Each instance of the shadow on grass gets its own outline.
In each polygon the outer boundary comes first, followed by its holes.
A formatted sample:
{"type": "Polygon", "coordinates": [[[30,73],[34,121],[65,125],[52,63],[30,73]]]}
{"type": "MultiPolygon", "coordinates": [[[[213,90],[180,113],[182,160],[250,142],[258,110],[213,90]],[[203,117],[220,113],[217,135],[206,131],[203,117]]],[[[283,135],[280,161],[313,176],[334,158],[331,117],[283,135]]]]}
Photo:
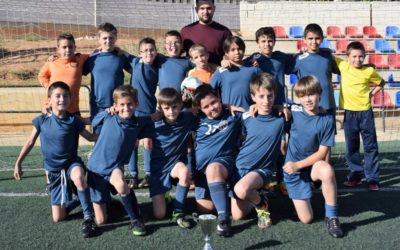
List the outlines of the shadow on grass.
{"type": "Polygon", "coordinates": [[[245,248],[245,250],[249,250],[264,249],[269,247],[278,246],[282,244],[282,242],[274,240],[267,240],[263,242],[261,242],[256,244],[245,248]]]}

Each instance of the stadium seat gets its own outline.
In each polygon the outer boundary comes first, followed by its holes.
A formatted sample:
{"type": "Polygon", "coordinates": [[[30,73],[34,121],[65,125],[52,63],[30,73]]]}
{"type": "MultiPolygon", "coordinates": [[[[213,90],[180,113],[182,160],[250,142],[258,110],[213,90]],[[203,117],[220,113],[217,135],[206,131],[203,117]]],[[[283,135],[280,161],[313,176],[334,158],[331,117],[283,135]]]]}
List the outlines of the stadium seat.
{"type": "Polygon", "coordinates": [[[383,39],[376,39],[374,42],[374,47],[376,52],[385,53],[394,53],[395,51],[395,50],[391,48],[389,42],[387,40],[383,39]]]}
{"type": "Polygon", "coordinates": [[[383,55],[379,54],[370,54],[368,57],[368,63],[370,64],[374,64],[377,70],[378,69],[389,69],[389,65],[384,63],[383,55]]]}
{"type": "Polygon", "coordinates": [[[296,84],[298,80],[298,76],[295,74],[290,74],[289,79],[290,84],[292,85],[296,84]]]}
{"type": "Polygon", "coordinates": [[[400,40],[398,40],[397,43],[397,52],[399,52],[400,54],[400,40]]]}
{"type": "Polygon", "coordinates": [[[347,40],[337,40],[336,43],[336,51],[339,53],[345,53],[347,51],[347,47],[349,43],[347,40]]]}
{"type": "Polygon", "coordinates": [[[302,38],[301,40],[297,40],[297,42],[296,46],[298,51],[300,51],[303,49],[301,48],[307,47],[307,46],[304,40],[302,38]]]}
{"type": "Polygon", "coordinates": [[[400,87],[400,82],[396,82],[393,76],[393,73],[391,73],[388,75],[387,86],[390,87],[400,87]]]}
{"type": "Polygon", "coordinates": [[[273,28],[275,32],[276,38],[288,38],[288,36],[284,27],[282,26],[274,26],[273,28]]]}
{"type": "Polygon", "coordinates": [[[396,107],[400,107],[400,91],[397,91],[396,94],[396,100],[395,105],[396,107]]]}
{"type": "Polygon", "coordinates": [[[400,30],[398,26],[387,26],[386,28],[386,32],[385,36],[388,38],[400,38],[400,30]]]}
{"type": "Polygon", "coordinates": [[[375,49],[371,47],[368,41],[366,40],[359,40],[358,42],[362,43],[365,49],[366,53],[375,53],[375,49]]]}
{"type": "Polygon", "coordinates": [[[381,38],[383,37],[379,34],[374,26],[364,26],[363,29],[363,33],[366,37],[371,38],[381,38]]]}
{"type": "MultiPolygon", "coordinates": [[[[375,107],[379,108],[383,106],[382,104],[382,100],[381,91],[380,91],[374,95],[372,99],[372,106],[375,107]]],[[[392,108],[395,106],[392,101],[390,95],[386,92],[384,92],[384,103],[385,108],[392,108]]]]}
{"type": "Polygon", "coordinates": [[[387,61],[390,68],[395,69],[400,69],[400,54],[391,54],[387,56],[387,61]]]}
{"type": "Polygon", "coordinates": [[[320,48],[326,48],[330,49],[333,53],[335,52],[335,48],[334,48],[329,40],[325,38],[320,45],[320,48]]]}
{"type": "Polygon", "coordinates": [[[300,26],[290,26],[289,31],[289,36],[293,38],[302,38],[304,34],[302,33],[304,32],[302,27],[300,26]]]}
{"type": "Polygon", "coordinates": [[[363,34],[359,32],[358,27],[356,26],[346,26],[345,29],[345,34],[347,37],[354,38],[363,38],[363,34]]]}
{"type": "Polygon", "coordinates": [[[342,34],[340,28],[337,26],[328,26],[327,29],[327,37],[334,38],[344,38],[345,36],[346,35],[342,34]]]}

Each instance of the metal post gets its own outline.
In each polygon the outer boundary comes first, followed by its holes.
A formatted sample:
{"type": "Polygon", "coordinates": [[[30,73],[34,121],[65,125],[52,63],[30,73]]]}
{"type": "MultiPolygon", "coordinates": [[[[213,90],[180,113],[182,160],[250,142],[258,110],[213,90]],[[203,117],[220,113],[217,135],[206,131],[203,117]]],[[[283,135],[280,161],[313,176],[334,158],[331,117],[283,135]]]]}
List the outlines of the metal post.
{"type": "Polygon", "coordinates": [[[97,0],[94,0],[94,26],[97,27],[97,0]]]}
{"type": "Polygon", "coordinates": [[[385,102],[384,97],[384,87],[382,86],[381,92],[381,96],[382,112],[382,124],[383,132],[385,132],[385,104],[384,100],[385,102]]]}

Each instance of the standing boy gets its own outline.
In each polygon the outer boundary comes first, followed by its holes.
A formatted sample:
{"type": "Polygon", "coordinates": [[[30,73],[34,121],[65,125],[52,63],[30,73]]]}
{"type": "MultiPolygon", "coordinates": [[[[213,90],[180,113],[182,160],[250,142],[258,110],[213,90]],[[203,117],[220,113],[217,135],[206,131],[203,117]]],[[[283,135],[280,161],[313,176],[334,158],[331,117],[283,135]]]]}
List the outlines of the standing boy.
{"type": "Polygon", "coordinates": [[[335,125],[335,121],[332,115],[327,112],[322,112],[319,103],[323,91],[317,78],[313,76],[304,76],[296,84],[294,90],[297,98],[299,98],[301,105],[292,105],[292,119],[287,154],[283,168],[284,172],[284,178],[289,196],[293,201],[298,216],[301,222],[306,224],[311,223],[313,216],[313,212],[310,200],[312,196],[312,182],[322,182],[322,193],[325,200],[325,219],[329,234],[336,238],[343,236],[338,217],[336,181],[334,171],[332,167],[325,159],[330,147],[334,146],[335,125]]]}
{"type": "Polygon", "coordinates": [[[109,186],[111,184],[120,196],[125,209],[129,216],[133,235],[138,236],[142,236],[146,234],[145,226],[141,220],[137,200],[134,191],[130,189],[124,179],[123,166],[127,164],[135,146],[135,141],[139,138],[147,138],[151,137],[151,130],[152,124],[149,117],[135,117],[134,113],[138,103],[136,90],[130,85],[123,85],[116,88],[113,93],[114,108],[117,115],[111,115],[104,111],[97,116],[93,121],[93,125],[97,125],[102,122],[103,127],[92,154],[88,162],[88,183],[90,187],[92,201],[97,224],[104,224],[107,220],[107,216],[106,203],[111,201],[109,186]]]}
{"type": "Polygon", "coordinates": [[[245,138],[240,148],[239,153],[236,159],[236,166],[239,180],[234,187],[236,197],[231,200],[232,206],[232,215],[233,219],[242,219],[255,207],[258,217],[258,228],[266,228],[271,226],[270,214],[268,210],[268,204],[265,196],[259,194],[259,190],[265,186],[271,178],[274,170],[274,163],[279,153],[280,144],[284,126],[284,119],[274,114],[272,110],[277,89],[276,84],[271,74],[263,73],[256,76],[251,80],[250,87],[251,96],[257,109],[257,113],[256,117],[250,116],[249,112],[244,113],[242,117],[242,132],[245,138]]]}
{"type": "Polygon", "coordinates": [[[205,46],[204,46],[200,44],[193,44],[189,50],[189,54],[191,62],[196,66],[188,72],[188,76],[195,77],[199,79],[203,84],[209,84],[209,83],[214,72],[216,68],[216,65],[210,64],[209,63],[209,54],[205,46]]]}
{"type": "Polygon", "coordinates": [[[65,219],[71,208],[72,202],[71,198],[72,194],[70,180],[71,180],[77,188],[77,194],[83,210],[84,220],[81,231],[84,238],[92,236],[96,229],[96,225],[93,219],[93,213],[87,183],[85,179],[85,172],[83,162],[77,154],[79,134],[88,140],[92,141],[96,138],[86,130],[82,121],[77,117],[67,111],[69,105],[71,101],[71,94],[68,85],[63,82],[55,82],[48,87],[48,99],[50,110],[50,114],[42,114],[33,120],[34,127],[30,137],[21,150],[20,154],[16,162],[14,170],[14,176],[16,180],[21,180],[22,176],[22,163],[33,147],[39,135],[40,136],[44,167],[48,173],[52,212],[52,217],[54,222],[58,222],[65,219]]]}
{"type": "Polygon", "coordinates": [[[378,93],[384,84],[384,80],[379,76],[373,67],[362,65],[365,58],[365,47],[359,42],[351,42],[347,48],[347,62],[337,57],[336,62],[341,73],[340,97],[339,106],[345,110],[344,119],[344,127],[346,146],[346,158],[350,171],[348,178],[344,183],[345,186],[354,187],[361,184],[362,172],[364,172],[367,180],[368,189],[374,191],[379,190],[379,170],[378,147],[375,126],[373,111],[371,107],[371,97],[378,93]],[[364,147],[364,163],[362,163],[360,152],[360,133],[362,138],[364,147]],[[377,86],[371,92],[370,87],[370,82],[377,86]]]}

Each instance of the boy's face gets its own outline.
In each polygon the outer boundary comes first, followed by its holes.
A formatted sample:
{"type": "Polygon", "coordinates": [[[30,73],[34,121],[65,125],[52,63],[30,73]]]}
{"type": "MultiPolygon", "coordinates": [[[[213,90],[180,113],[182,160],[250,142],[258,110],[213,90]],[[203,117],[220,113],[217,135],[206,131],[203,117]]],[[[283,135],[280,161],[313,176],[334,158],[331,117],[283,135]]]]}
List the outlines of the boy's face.
{"type": "Polygon", "coordinates": [[[260,87],[256,92],[255,95],[251,95],[253,101],[254,101],[257,108],[257,112],[261,115],[267,115],[271,113],[272,112],[272,108],[275,100],[275,93],[264,88],[260,87]]]}
{"type": "Polygon", "coordinates": [[[52,110],[54,111],[61,112],[65,112],[69,106],[70,104],[70,94],[68,91],[61,88],[56,88],[55,90],[54,88],[49,98],[49,104],[52,110]]]}
{"type": "Polygon", "coordinates": [[[183,104],[174,104],[172,105],[162,104],[160,105],[161,111],[167,122],[168,123],[172,123],[176,121],[181,111],[182,105],[183,104]]]}
{"type": "Polygon", "coordinates": [[[305,44],[306,42],[308,52],[313,53],[314,53],[318,52],[321,44],[323,40],[323,36],[322,38],[319,34],[311,32],[308,32],[304,38],[305,44]]]}
{"type": "Polygon", "coordinates": [[[244,56],[244,50],[240,48],[239,47],[236,43],[232,43],[230,47],[228,52],[225,53],[225,54],[231,62],[237,63],[241,63],[244,56]]]}
{"type": "Polygon", "coordinates": [[[115,34],[111,32],[107,32],[103,31],[99,33],[99,39],[98,41],[100,45],[101,49],[101,51],[106,52],[110,52],[114,50],[115,49],[115,45],[117,38],[115,34]]]}
{"type": "Polygon", "coordinates": [[[157,53],[155,46],[152,44],[142,44],[140,47],[140,56],[142,60],[145,64],[152,64],[154,61],[156,57],[157,53]]]}
{"type": "Polygon", "coordinates": [[[275,45],[275,41],[272,37],[265,35],[263,35],[258,38],[258,42],[257,43],[261,53],[265,55],[270,56],[272,53],[275,45]]]}
{"type": "Polygon", "coordinates": [[[215,119],[219,117],[221,115],[222,111],[222,104],[219,98],[211,94],[203,98],[200,102],[200,108],[203,113],[210,119],[215,119]]]}
{"type": "Polygon", "coordinates": [[[178,57],[181,55],[182,51],[182,42],[180,38],[176,36],[167,36],[165,39],[165,50],[168,56],[171,57],[178,57]]]}
{"type": "Polygon", "coordinates": [[[57,51],[61,58],[68,59],[73,59],[75,56],[75,52],[76,48],[75,44],[71,41],[66,39],[58,40],[57,51]]]}
{"type": "Polygon", "coordinates": [[[298,97],[302,106],[303,106],[307,114],[318,114],[319,110],[319,105],[320,95],[315,93],[316,94],[310,94],[298,97]]]}
{"type": "Polygon", "coordinates": [[[364,60],[365,59],[365,55],[363,51],[362,50],[352,49],[348,55],[348,60],[351,65],[356,68],[361,68],[364,60]]]}
{"type": "Polygon", "coordinates": [[[215,5],[210,2],[206,1],[202,2],[196,8],[197,13],[199,20],[200,23],[204,24],[208,24],[212,22],[213,17],[215,10],[215,5]]]}
{"type": "Polygon", "coordinates": [[[195,64],[197,68],[204,69],[206,69],[208,64],[209,54],[203,51],[195,50],[197,51],[192,51],[191,55],[191,62],[195,64]]]}
{"type": "Polygon", "coordinates": [[[131,118],[136,108],[137,104],[138,103],[134,102],[133,98],[128,96],[124,96],[126,97],[122,97],[118,98],[116,103],[114,103],[114,107],[116,111],[121,118],[127,119],[131,118]]]}

